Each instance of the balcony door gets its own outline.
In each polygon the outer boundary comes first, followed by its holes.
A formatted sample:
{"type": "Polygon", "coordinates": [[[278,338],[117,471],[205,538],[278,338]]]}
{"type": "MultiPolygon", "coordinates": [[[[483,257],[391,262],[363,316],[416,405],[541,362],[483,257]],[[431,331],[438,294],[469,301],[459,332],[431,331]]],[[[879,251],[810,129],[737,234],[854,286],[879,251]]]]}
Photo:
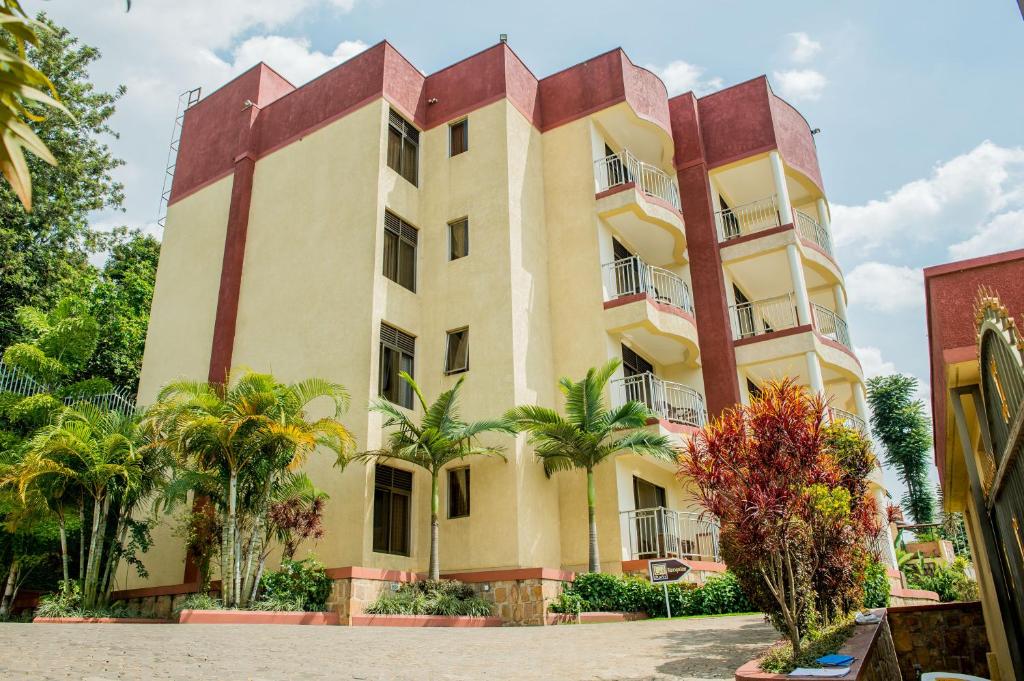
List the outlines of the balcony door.
{"type": "Polygon", "coordinates": [[[644,291],[641,280],[641,273],[639,264],[633,253],[617,239],[613,238],[614,274],[615,296],[620,297],[638,294],[644,291]]]}
{"type": "Polygon", "coordinates": [[[654,368],[652,364],[634,351],[622,344],[621,349],[624,375],[626,380],[624,381],[625,397],[626,401],[636,401],[644,404],[653,411],[657,410],[658,397],[655,393],[655,388],[653,380],[654,368]]]}
{"type": "Polygon", "coordinates": [[[640,558],[666,557],[675,546],[667,531],[668,525],[665,516],[666,492],[664,488],[638,477],[634,475],[633,480],[634,501],[636,512],[635,529],[637,540],[636,552],[640,558]]]}

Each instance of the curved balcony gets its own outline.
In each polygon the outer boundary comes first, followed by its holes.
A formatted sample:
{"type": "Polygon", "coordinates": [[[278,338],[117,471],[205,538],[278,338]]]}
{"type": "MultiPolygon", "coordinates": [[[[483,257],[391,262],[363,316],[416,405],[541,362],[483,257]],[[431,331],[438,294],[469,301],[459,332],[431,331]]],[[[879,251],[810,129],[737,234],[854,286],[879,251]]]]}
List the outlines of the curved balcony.
{"type": "Polygon", "coordinates": [[[602,265],[606,286],[612,299],[642,294],[657,302],[693,315],[693,305],[689,287],[677,274],[663,268],[653,266],[634,256],[602,265]]]}
{"type": "Polygon", "coordinates": [[[698,513],[674,510],[662,507],[620,511],[620,515],[627,529],[628,545],[623,547],[631,560],[662,558],[683,558],[719,562],[719,523],[717,519],[698,513]]]}
{"type": "Polygon", "coordinates": [[[831,258],[834,259],[834,255],[831,241],[831,237],[828,231],[824,226],[820,225],[816,219],[804,212],[794,209],[794,215],[798,232],[803,240],[816,246],[831,258]]]}
{"type": "Polygon", "coordinates": [[[813,304],[814,325],[817,332],[824,337],[840,344],[851,350],[853,349],[850,339],[847,322],[835,312],[821,305],[813,304]]]}
{"type": "Polygon", "coordinates": [[[734,341],[767,334],[787,329],[795,328],[799,325],[798,316],[794,294],[789,294],[756,301],[750,301],[733,305],[729,307],[734,341]]]}
{"type": "Polygon", "coordinates": [[[696,428],[702,427],[708,422],[704,396],[693,388],[680,383],[663,380],[648,372],[613,380],[611,384],[613,406],[620,406],[630,401],[636,401],[645,404],[656,417],[669,422],[696,428]]]}
{"type": "Polygon", "coordinates": [[[719,242],[725,242],[775,228],[781,227],[781,219],[775,195],[727,209],[716,211],[715,215],[719,238],[719,242]]]}
{"type": "Polygon", "coordinates": [[[836,408],[829,408],[831,422],[836,423],[840,423],[852,429],[860,431],[865,434],[869,433],[866,421],[860,417],[850,412],[836,408]]]}
{"type": "Polygon", "coordinates": [[[675,178],[653,165],[641,161],[627,151],[596,160],[594,165],[597,213],[630,243],[637,253],[648,261],[660,264],[685,261],[686,238],[678,189],[675,178]]]}

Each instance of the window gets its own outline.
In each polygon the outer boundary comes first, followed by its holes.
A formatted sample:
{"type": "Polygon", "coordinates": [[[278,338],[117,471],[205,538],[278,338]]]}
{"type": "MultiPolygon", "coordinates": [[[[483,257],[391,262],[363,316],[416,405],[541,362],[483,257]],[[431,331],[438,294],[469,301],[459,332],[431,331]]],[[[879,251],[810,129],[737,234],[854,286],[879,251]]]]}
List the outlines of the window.
{"type": "Polygon", "coordinates": [[[658,404],[655,393],[655,386],[651,377],[654,373],[654,368],[651,363],[631,349],[622,344],[621,349],[623,365],[625,396],[627,400],[640,402],[644,404],[650,409],[655,409],[658,404]]]}
{"type": "Polygon", "coordinates": [[[666,493],[665,488],[654,484],[635,476],[634,475],[633,481],[635,508],[642,509],[664,507],[666,506],[666,493]]]}
{"type": "Polygon", "coordinates": [[[461,467],[448,470],[448,518],[455,518],[466,517],[470,515],[470,467],[461,467]]]}
{"type": "Polygon", "coordinates": [[[410,503],[412,487],[412,472],[379,464],[375,468],[375,481],[373,515],[373,552],[410,556],[410,503]]]}
{"type": "Polygon", "coordinates": [[[462,218],[448,223],[449,231],[449,260],[455,260],[467,256],[469,252],[468,237],[468,218],[462,218]]]}
{"type": "Polygon", "coordinates": [[[413,408],[413,393],[411,387],[398,375],[404,371],[413,377],[414,368],[415,338],[382,322],[380,336],[379,394],[388,400],[408,409],[413,408]]]}
{"type": "Polygon", "coordinates": [[[388,166],[414,185],[418,185],[418,147],[419,131],[392,109],[389,113],[387,160],[388,166]]]}
{"type": "Polygon", "coordinates": [[[450,141],[450,156],[454,157],[468,150],[468,118],[449,125],[450,141]]]}
{"type": "Polygon", "coordinates": [[[385,211],[384,253],[383,260],[383,275],[415,293],[416,287],[416,258],[418,238],[418,230],[389,211],[385,211]]]}
{"type": "Polygon", "coordinates": [[[458,330],[448,331],[447,338],[445,370],[446,375],[468,371],[468,328],[463,328],[458,330]]]}
{"type": "Polygon", "coordinates": [[[624,345],[621,346],[624,374],[627,377],[648,373],[654,373],[654,368],[652,364],[631,349],[624,345]]]}

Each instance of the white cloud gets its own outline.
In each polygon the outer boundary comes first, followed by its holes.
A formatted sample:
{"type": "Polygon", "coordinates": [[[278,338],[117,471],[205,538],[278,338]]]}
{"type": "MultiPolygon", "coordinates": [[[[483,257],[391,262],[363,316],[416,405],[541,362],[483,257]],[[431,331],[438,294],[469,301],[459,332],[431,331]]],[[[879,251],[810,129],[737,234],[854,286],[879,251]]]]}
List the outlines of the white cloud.
{"type": "Polygon", "coordinates": [[[796,32],[788,34],[793,44],[790,53],[790,59],[795,62],[801,63],[805,63],[811,60],[817,53],[821,51],[822,47],[820,42],[812,40],[806,32],[796,32]]]}
{"type": "Polygon", "coordinates": [[[880,348],[869,346],[867,347],[855,347],[855,352],[861,364],[865,380],[877,376],[897,373],[896,365],[892,362],[884,360],[880,348]]]}
{"type": "Polygon", "coordinates": [[[773,72],[773,79],[777,83],[779,91],[784,98],[796,101],[805,100],[818,100],[828,82],[827,78],[821,73],[813,69],[793,69],[773,72]]]}
{"type": "Polygon", "coordinates": [[[261,61],[268,64],[295,85],[300,85],[308,81],[365,50],[368,46],[363,41],[344,41],[338,44],[330,55],[311,49],[310,42],[306,39],[271,35],[250,38],[242,43],[234,50],[231,68],[232,74],[242,73],[253,65],[261,61]]]}
{"type": "Polygon", "coordinates": [[[721,88],[724,80],[720,77],[704,78],[705,68],[680,60],[675,60],[663,66],[649,65],[644,66],[659,76],[665,84],[670,96],[692,91],[699,96],[712,92],[721,88]]]}
{"type": "Polygon", "coordinates": [[[970,258],[1024,247],[1024,209],[1009,211],[998,215],[979,229],[974,235],[967,239],[949,246],[948,250],[950,257],[957,260],[970,258]]]}
{"type": "Polygon", "coordinates": [[[846,275],[846,284],[851,306],[862,306],[874,312],[888,313],[908,309],[921,308],[924,303],[924,294],[922,273],[919,269],[876,262],[866,262],[860,264],[846,275]]]}
{"type": "Polygon", "coordinates": [[[837,246],[847,254],[866,254],[884,247],[891,256],[905,249],[912,251],[924,244],[956,241],[949,249],[950,254],[956,256],[1004,250],[1024,240],[1021,216],[1013,214],[1024,210],[1024,147],[1001,147],[987,140],[970,151],[935,166],[930,176],[908,182],[882,199],[873,199],[859,206],[832,205],[832,226],[837,246]]]}

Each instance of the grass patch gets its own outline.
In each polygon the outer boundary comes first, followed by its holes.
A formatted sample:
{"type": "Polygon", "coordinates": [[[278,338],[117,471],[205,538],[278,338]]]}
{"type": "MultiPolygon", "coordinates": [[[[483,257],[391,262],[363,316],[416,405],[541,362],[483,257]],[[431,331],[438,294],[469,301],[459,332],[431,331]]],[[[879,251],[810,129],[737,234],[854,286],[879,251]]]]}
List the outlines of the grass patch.
{"type": "Polygon", "coordinates": [[[761,671],[776,673],[788,673],[798,667],[806,667],[817,668],[823,666],[815,662],[816,659],[825,655],[837,653],[854,632],[856,626],[851,615],[809,636],[805,641],[801,654],[794,659],[792,647],[788,641],[778,644],[770,649],[761,662],[761,671]]]}

